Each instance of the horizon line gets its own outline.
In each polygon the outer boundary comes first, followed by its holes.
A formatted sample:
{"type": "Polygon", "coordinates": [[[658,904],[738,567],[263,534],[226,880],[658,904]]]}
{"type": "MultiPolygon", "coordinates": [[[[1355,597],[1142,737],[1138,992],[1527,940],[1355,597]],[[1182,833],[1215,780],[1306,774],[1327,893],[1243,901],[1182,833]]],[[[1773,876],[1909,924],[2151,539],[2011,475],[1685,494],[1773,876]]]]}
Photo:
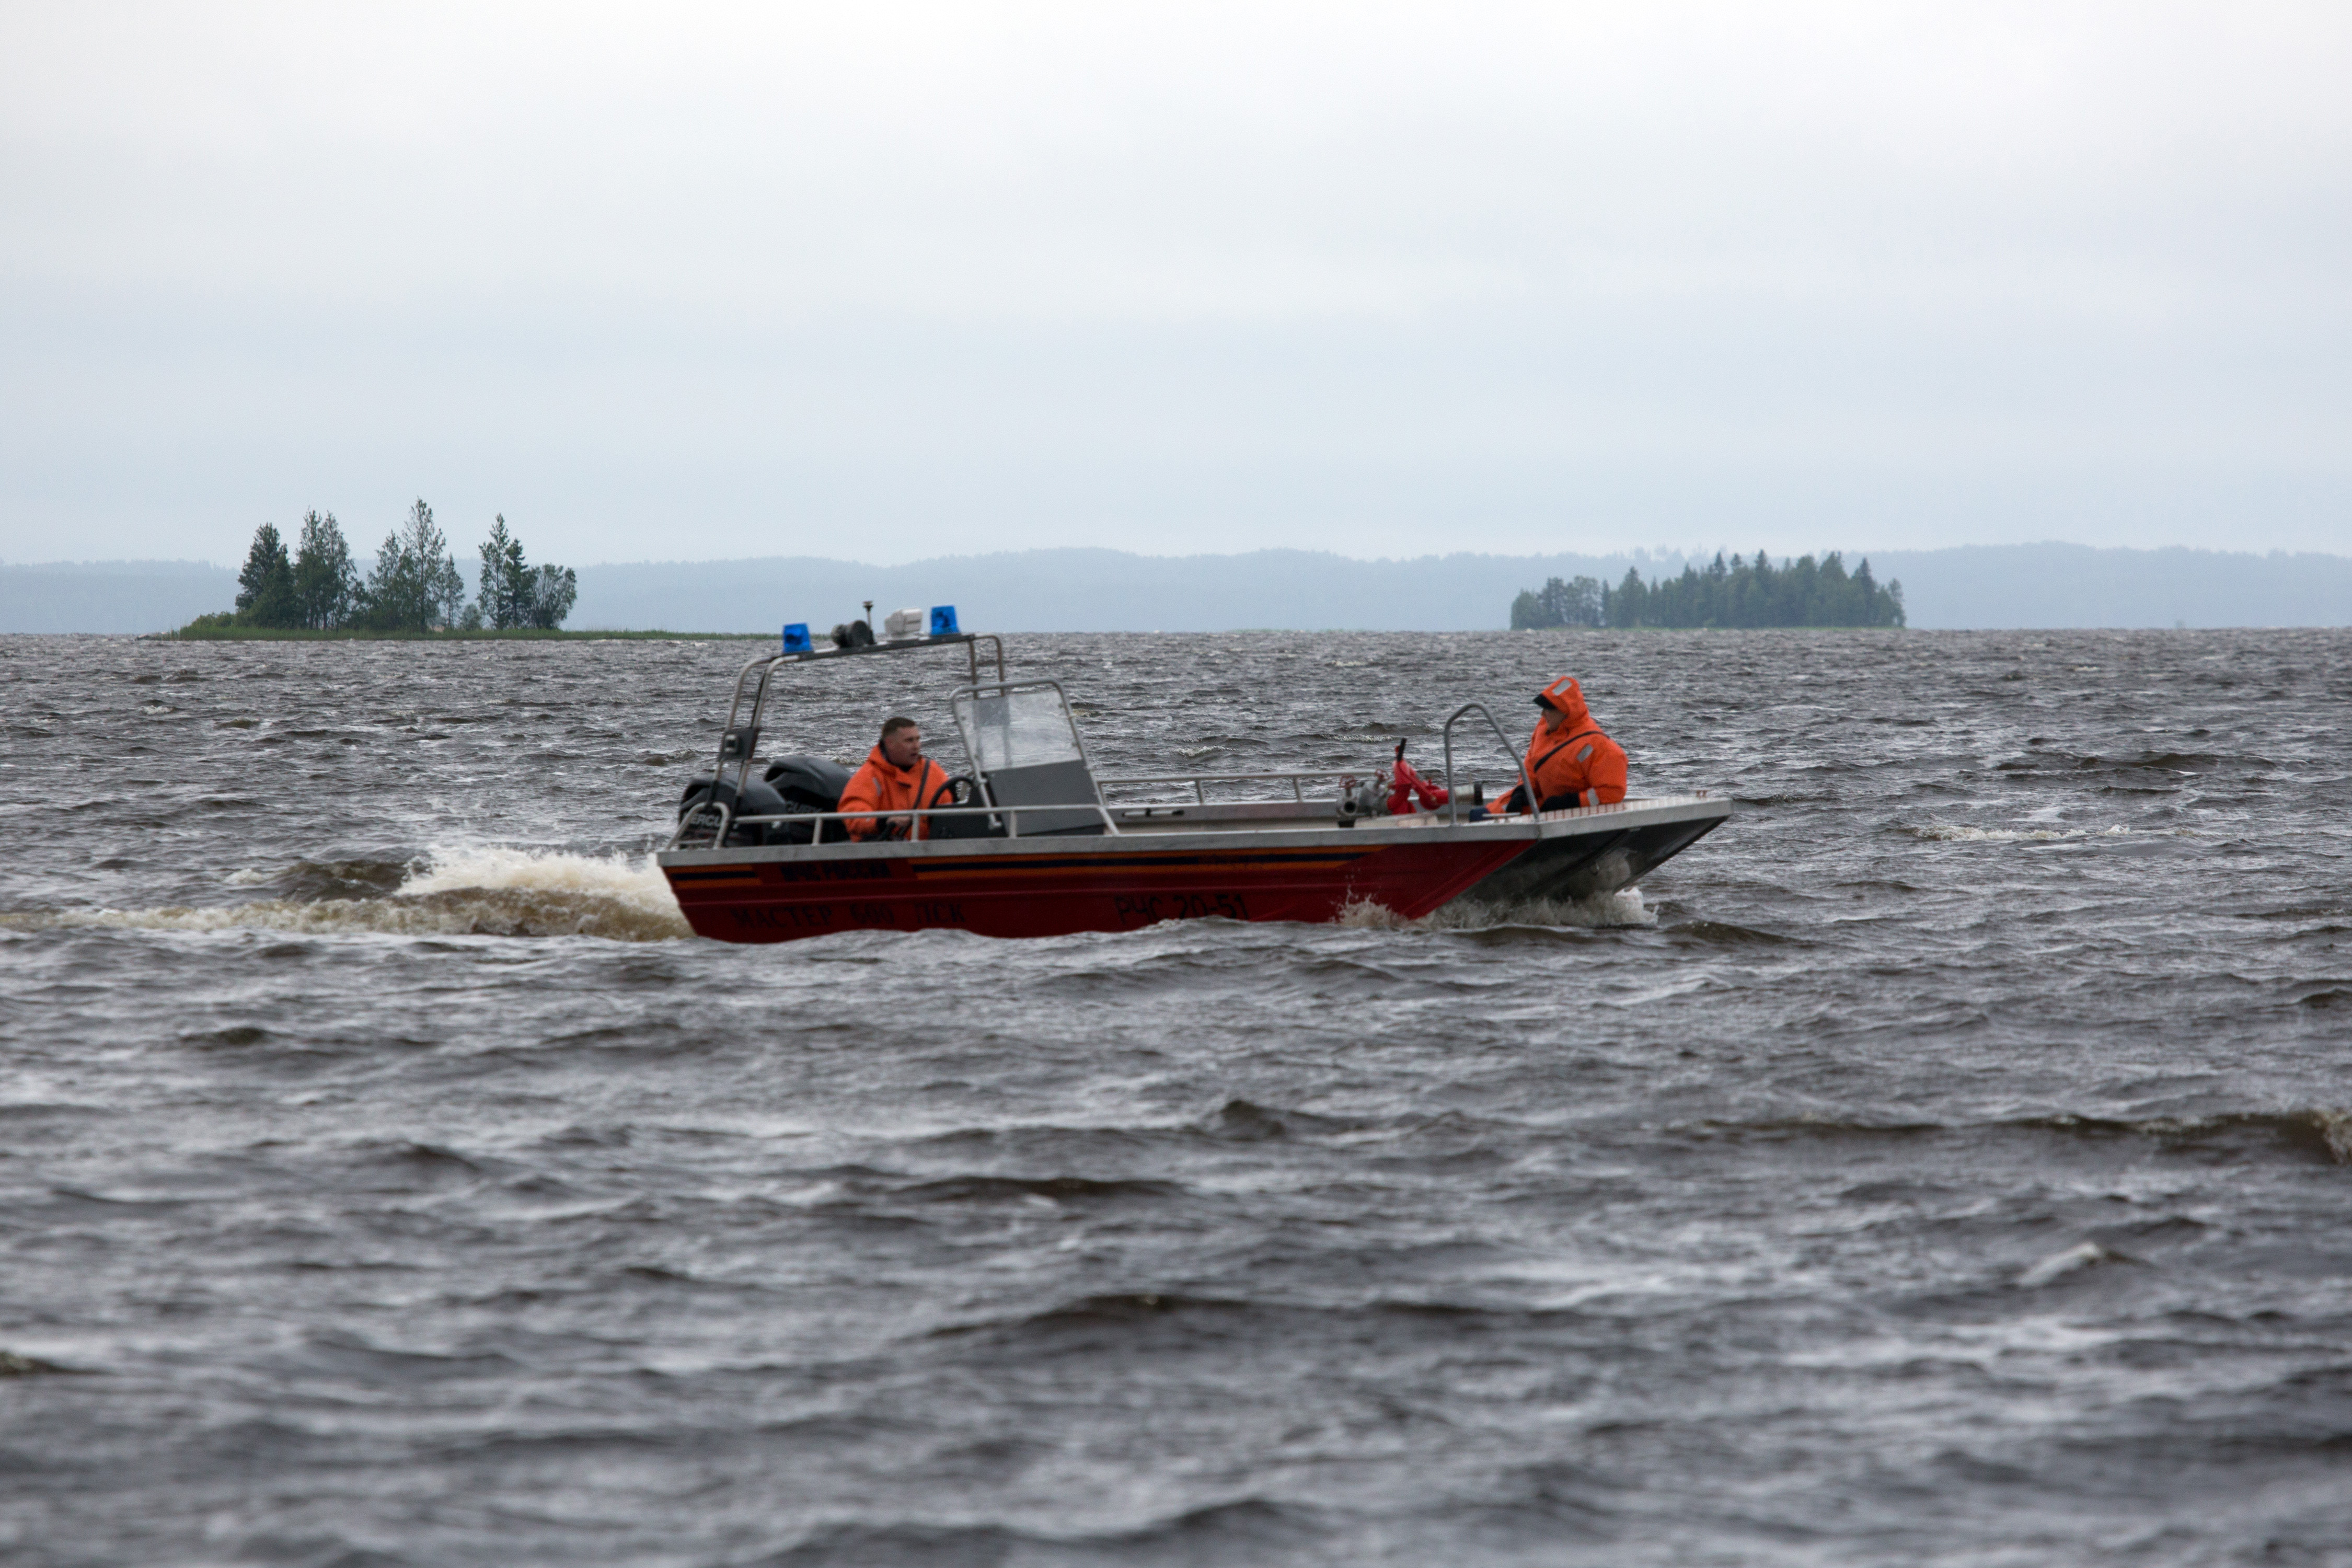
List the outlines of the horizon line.
{"type": "MultiPolygon", "coordinates": [[[[1013,549],[913,557],[899,561],[876,562],[833,556],[771,554],[599,561],[575,570],[623,567],[708,566],[776,561],[800,561],[888,572],[937,562],[989,559],[1043,553],[1099,553],[1155,562],[1230,561],[1273,554],[1322,556],[1363,565],[1404,565],[1448,560],[1536,561],[1570,557],[1601,560],[1700,560],[1752,554],[1723,546],[1708,549],[1685,549],[1643,545],[1608,551],[1577,549],[1518,553],[1467,550],[1411,555],[1357,556],[1328,549],[1278,545],[1246,551],[1161,553],[1100,545],[1040,545],[1013,549]]],[[[2179,544],[2144,546],[2084,544],[2067,540],[2049,539],[2037,541],[1884,547],[1873,550],[1783,551],[1779,559],[1823,558],[1831,552],[1864,560],[1873,555],[1924,555],[1977,550],[2080,549],[2100,553],[2147,555],[2171,553],[2236,557],[2257,561],[2305,558],[2352,562],[2352,552],[2305,550],[2232,550],[2179,544]]],[[[237,565],[184,557],[0,561],[0,568],[178,567],[235,572],[237,565]]]]}

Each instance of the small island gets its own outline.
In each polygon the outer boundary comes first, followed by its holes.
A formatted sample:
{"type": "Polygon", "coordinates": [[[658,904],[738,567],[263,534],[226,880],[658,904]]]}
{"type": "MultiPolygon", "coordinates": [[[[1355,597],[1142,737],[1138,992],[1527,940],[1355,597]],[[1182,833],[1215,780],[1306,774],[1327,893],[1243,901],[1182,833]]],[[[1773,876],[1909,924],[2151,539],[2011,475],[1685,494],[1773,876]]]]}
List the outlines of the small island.
{"type": "Polygon", "coordinates": [[[464,577],[427,502],[420,498],[379,547],[371,572],[362,579],[333,513],[310,510],[290,553],[274,523],[258,528],[241,572],[235,609],[200,616],[173,635],[192,639],[421,637],[559,637],[578,594],[576,573],[569,567],[528,564],[522,545],[499,513],[481,546],[477,594],[469,600],[464,577]]]}
{"type": "Polygon", "coordinates": [[[1550,578],[1540,590],[1520,592],[1512,605],[1510,626],[1515,630],[1579,627],[1633,628],[1901,627],[1906,624],[1901,583],[1876,584],[1866,558],[1849,574],[1838,552],[1830,552],[1818,563],[1810,554],[1777,569],[1760,550],[1752,561],[1719,553],[1705,570],[1687,563],[1681,574],[1647,583],[1632,568],[1615,589],[1591,577],[1550,578]]]}

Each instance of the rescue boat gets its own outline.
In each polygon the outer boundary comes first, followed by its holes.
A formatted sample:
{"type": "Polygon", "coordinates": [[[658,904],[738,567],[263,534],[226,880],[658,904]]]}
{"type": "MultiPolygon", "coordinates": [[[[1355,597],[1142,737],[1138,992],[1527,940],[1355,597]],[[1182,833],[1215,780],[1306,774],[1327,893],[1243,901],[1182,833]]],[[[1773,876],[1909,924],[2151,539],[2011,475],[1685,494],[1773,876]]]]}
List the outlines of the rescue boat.
{"type": "Polygon", "coordinates": [[[940,607],[922,632],[890,617],[895,637],[877,641],[862,621],[835,630],[835,647],[817,649],[801,626],[787,627],[782,650],[752,660],[740,670],[713,767],[685,784],[674,834],[656,858],[692,929],[714,940],[762,943],[856,930],[958,929],[1006,939],[1133,930],[1174,919],[1329,922],[1365,904],[1416,920],[1458,899],[1489,904],[1585,898],[1626,888],[1727,818],[1729,804],[1705,792],[1525,815],[1489,817],[1456,786],[1454,729],[1475,714],[1515,760],[1516,749],[1483,703],[1465,702],[1443,723],[1444,785],[1413,773],[1402,753],[1379,769],[1098,776],[1060,682],[1008,678],[1001,637],[959,631],[952,608],[940,607]],[[819,755],[761,752],[764,721],[782,706],[787,676],[832,660],[961,652],[964,676],[947,700],[968,767],[912,816],[923,837],[852,838],[839,803],[850,770],[819,755]],[[991,650],[993,679],[983,679],[982,646],[991,650]]]}

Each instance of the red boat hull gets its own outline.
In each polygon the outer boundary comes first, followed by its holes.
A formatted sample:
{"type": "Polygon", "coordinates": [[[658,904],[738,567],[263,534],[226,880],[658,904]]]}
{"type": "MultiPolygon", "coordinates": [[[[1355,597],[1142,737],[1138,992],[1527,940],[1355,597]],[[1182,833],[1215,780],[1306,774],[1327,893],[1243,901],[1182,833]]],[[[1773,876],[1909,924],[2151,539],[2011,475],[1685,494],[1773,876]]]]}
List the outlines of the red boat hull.
{"type": "Polygon", "coordinates": [[[756,858],[664,868],[688,924],[702,937],[735,942],[778,942],[845,931],[954,929],[1008,938],[1134,930],[1171,919],[1221,917],[1244,921],[1328,922],[1353,903],[1376,903],[1407,920],[1429,913],[1526,849],[1524,838],[1377,843],[1334,836],[1328,845],[1045,848],[1011,853],[920,853],[831,858],[756,858]]]}

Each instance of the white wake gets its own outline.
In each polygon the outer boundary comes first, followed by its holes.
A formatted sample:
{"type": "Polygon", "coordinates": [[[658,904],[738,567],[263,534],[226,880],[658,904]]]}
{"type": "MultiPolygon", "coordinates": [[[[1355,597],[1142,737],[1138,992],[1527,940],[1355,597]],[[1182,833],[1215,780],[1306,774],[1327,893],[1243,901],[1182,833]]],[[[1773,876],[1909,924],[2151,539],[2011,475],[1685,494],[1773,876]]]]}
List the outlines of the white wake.
{"type": "Polygon", "coordinates": [[[1928,841],[1970,843],[1988,842],[2045,842],[2128,836],[2133,829],[2117,824],[2103,829],[2077,828],[2057,829],[2001,829],[1935,823],[1911,830],[1916,837],[1928,841]]]}
{"type": "MultiPolygon", "coordinates": [[[[632,942],[677,940],[692,934],[652,857],[604,857],[498,847],[431,850],[415,863],[395,890],[381,898],[269,899],[217,907],[170,907],[139,910],[46,910],[0,915],[0,928],[25,930],[75,928],[212,931],[258,930],[309,934],[353,932],[403,935],[583,936],[632,942]]],[[[268,873],[247,870],[230,875],[231,885],[254,885],[274,879],[268,873]]]]}
{"type": "Polygon", "coordinates": [[[1658,914],[1647,908],[1638,886],[1578,900],[1529,899],[1497,904],[1473,903],[1459,899],[1418,920],[1407,921],[1378,902],[1356,902],[1343,909],[1337,923],[1350,929],[1423,931],[1483,930],[1511,926],[1597,929],[1656,926],[1658,914]]]}

